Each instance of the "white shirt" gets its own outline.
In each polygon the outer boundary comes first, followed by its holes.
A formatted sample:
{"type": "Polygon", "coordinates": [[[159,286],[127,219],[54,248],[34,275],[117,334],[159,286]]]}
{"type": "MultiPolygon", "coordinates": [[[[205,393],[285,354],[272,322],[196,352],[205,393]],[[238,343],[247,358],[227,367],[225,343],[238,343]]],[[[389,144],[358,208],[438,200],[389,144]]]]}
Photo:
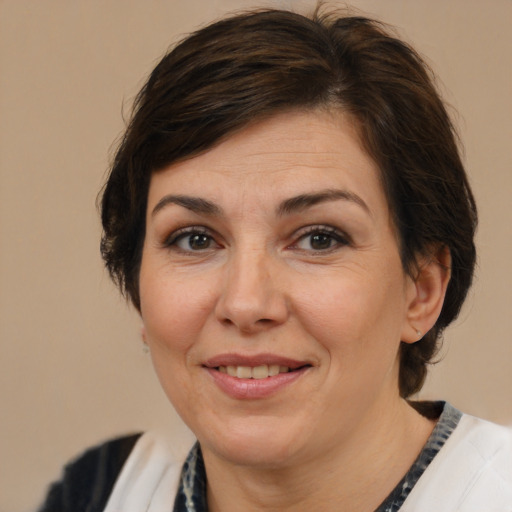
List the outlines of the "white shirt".
{"type": "MultiPolygon", "coordinates": [[[[399,512],[512,512],[512,429],[494,424],[468,415],[462,415],[458,425],[416,483],[401,508],[399,512]]],[[[118,478],[104,512],[172,512],[175,497],[179,487],[181,471],[185,458],[175,456],[166,440],[147,432],[137,442],[118,478]]],[[[184,482],[183,488],[186,496],[192,489],[191,482],[184,482]]],[[[191,498],[187,503],[187,512],[196,512],[191,498]]]]}

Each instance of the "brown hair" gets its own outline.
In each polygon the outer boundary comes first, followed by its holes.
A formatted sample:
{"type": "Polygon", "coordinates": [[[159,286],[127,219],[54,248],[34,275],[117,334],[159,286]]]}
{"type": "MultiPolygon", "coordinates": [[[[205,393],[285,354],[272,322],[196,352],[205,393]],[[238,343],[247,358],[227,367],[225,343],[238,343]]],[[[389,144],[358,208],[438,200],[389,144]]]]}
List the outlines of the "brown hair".
{"type": "Polygon", "coordinates": [[[180,160],[192,157],[210,148],[249,123],[288,110],[324,108],[338,108],[351,114],[358,124],[362,143],[379,167],[398,236],[404,270],[414,273],[417,256],[427,254],[435,247],[447,247],[451,254],[451,277],[442,311],[434,328],[415,344],[401,344],[399,385],[401,396],[407,397],[421,389],[426,375],[426,364],[433,358],[440,333],[458,314],[471,283],[476,254],[473,239],[477,220],[475,204],[459,154],[454,129],[434,85],[430,70],[412,48],[387,32],[379,22],[360,17],[315,14],[309,17],[282,10],[263,10],[233,16],[209,25],[186,38],[164,57],[152,72],[136,99],[132,118],[117,151],[102,197],[102,254],[111,276],[136,307],[140,309],[138,278],[145,231],[145,215],[149,182],[152,173],[180,160]]]}

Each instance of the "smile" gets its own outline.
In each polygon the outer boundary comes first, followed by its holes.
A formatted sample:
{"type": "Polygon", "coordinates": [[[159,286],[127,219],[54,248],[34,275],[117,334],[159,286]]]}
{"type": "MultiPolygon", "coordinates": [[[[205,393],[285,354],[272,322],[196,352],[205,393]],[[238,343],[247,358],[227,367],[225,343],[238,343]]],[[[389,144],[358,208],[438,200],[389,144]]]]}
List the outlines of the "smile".
{"type": "Polygon", "coordinates": [[[288,366],[275,365],[271,365],[263,364],[255,367],[245,366],[220,366],[216,369],[222,373],[241,379],[264,379],[275,376],[281,373],[287,373],[291,370],[288,366]]]}
{"type": "Polygon", "coordinates": [[[236,354],[225,354],[212,358],[202,366],[209,374],[215,384],[223,393],[236,400],[250,400],[266,398],[279,393],[298,380],[312,369],[312,364],[305,361],[299,361],[268,354],[262,354],[255,356],[247,356],[236,354]]]}

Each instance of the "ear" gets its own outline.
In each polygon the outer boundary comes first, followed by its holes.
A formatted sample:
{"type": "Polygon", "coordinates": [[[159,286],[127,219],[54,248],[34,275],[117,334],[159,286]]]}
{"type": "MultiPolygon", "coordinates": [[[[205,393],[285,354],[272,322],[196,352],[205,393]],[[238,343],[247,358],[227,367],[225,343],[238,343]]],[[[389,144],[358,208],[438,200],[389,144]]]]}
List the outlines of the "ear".
{"type": "Polygon", "coordinates": [[[401,340],[406,343],[414,343],[423,337],[435,324],[441,312],[451,274],[451,257],[449,249],[444,246],[436,247],[431,254],[418,258],[416,275],[411,276],[408,284],[407,311],[406,318],[403,326],[401,340]]]}
{"type": "Polygon", "coordinates": [[[146,330],[144,325],[142,325],[141,328],[141,337],[144,343],[147,343],[146,336],[146,330]]]}

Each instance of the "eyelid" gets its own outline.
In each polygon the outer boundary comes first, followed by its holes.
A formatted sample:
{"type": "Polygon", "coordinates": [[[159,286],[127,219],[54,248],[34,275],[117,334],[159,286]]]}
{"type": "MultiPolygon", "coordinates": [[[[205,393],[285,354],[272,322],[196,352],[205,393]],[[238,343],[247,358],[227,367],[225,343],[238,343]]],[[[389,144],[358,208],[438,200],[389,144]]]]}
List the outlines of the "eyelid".
{"type": "MultiPolygon", "coordinates": [[[[352,238],[345,232],[333,226],[322,224],[317,224],[315,225],[305,226],[294,233],[294,242],[288,247],[295,248],[298,242],[309,235],[317,233],[326,234],[333,237],[340,245],[352,245],[352,238]]],[[[328,252],[330,249],[319,251],[320,252],[328,252]]]]}
{"type": "MultiPolygon", "coordinates": [[[[214,232],[210,229],[204,226],[198,225],[194,225],[190,226],[186,226],[174,230],[167,236],[163,239],[162,246],[165,248],[169,248],[173,247],[177,250],[179,249],[176,244],[181,238],[195,234],[204,235],[210,237],[215,244],[220,245],[214,232]]],[[[185,252],[190,252],[188,251],[182,251],[185,252]]]]}

